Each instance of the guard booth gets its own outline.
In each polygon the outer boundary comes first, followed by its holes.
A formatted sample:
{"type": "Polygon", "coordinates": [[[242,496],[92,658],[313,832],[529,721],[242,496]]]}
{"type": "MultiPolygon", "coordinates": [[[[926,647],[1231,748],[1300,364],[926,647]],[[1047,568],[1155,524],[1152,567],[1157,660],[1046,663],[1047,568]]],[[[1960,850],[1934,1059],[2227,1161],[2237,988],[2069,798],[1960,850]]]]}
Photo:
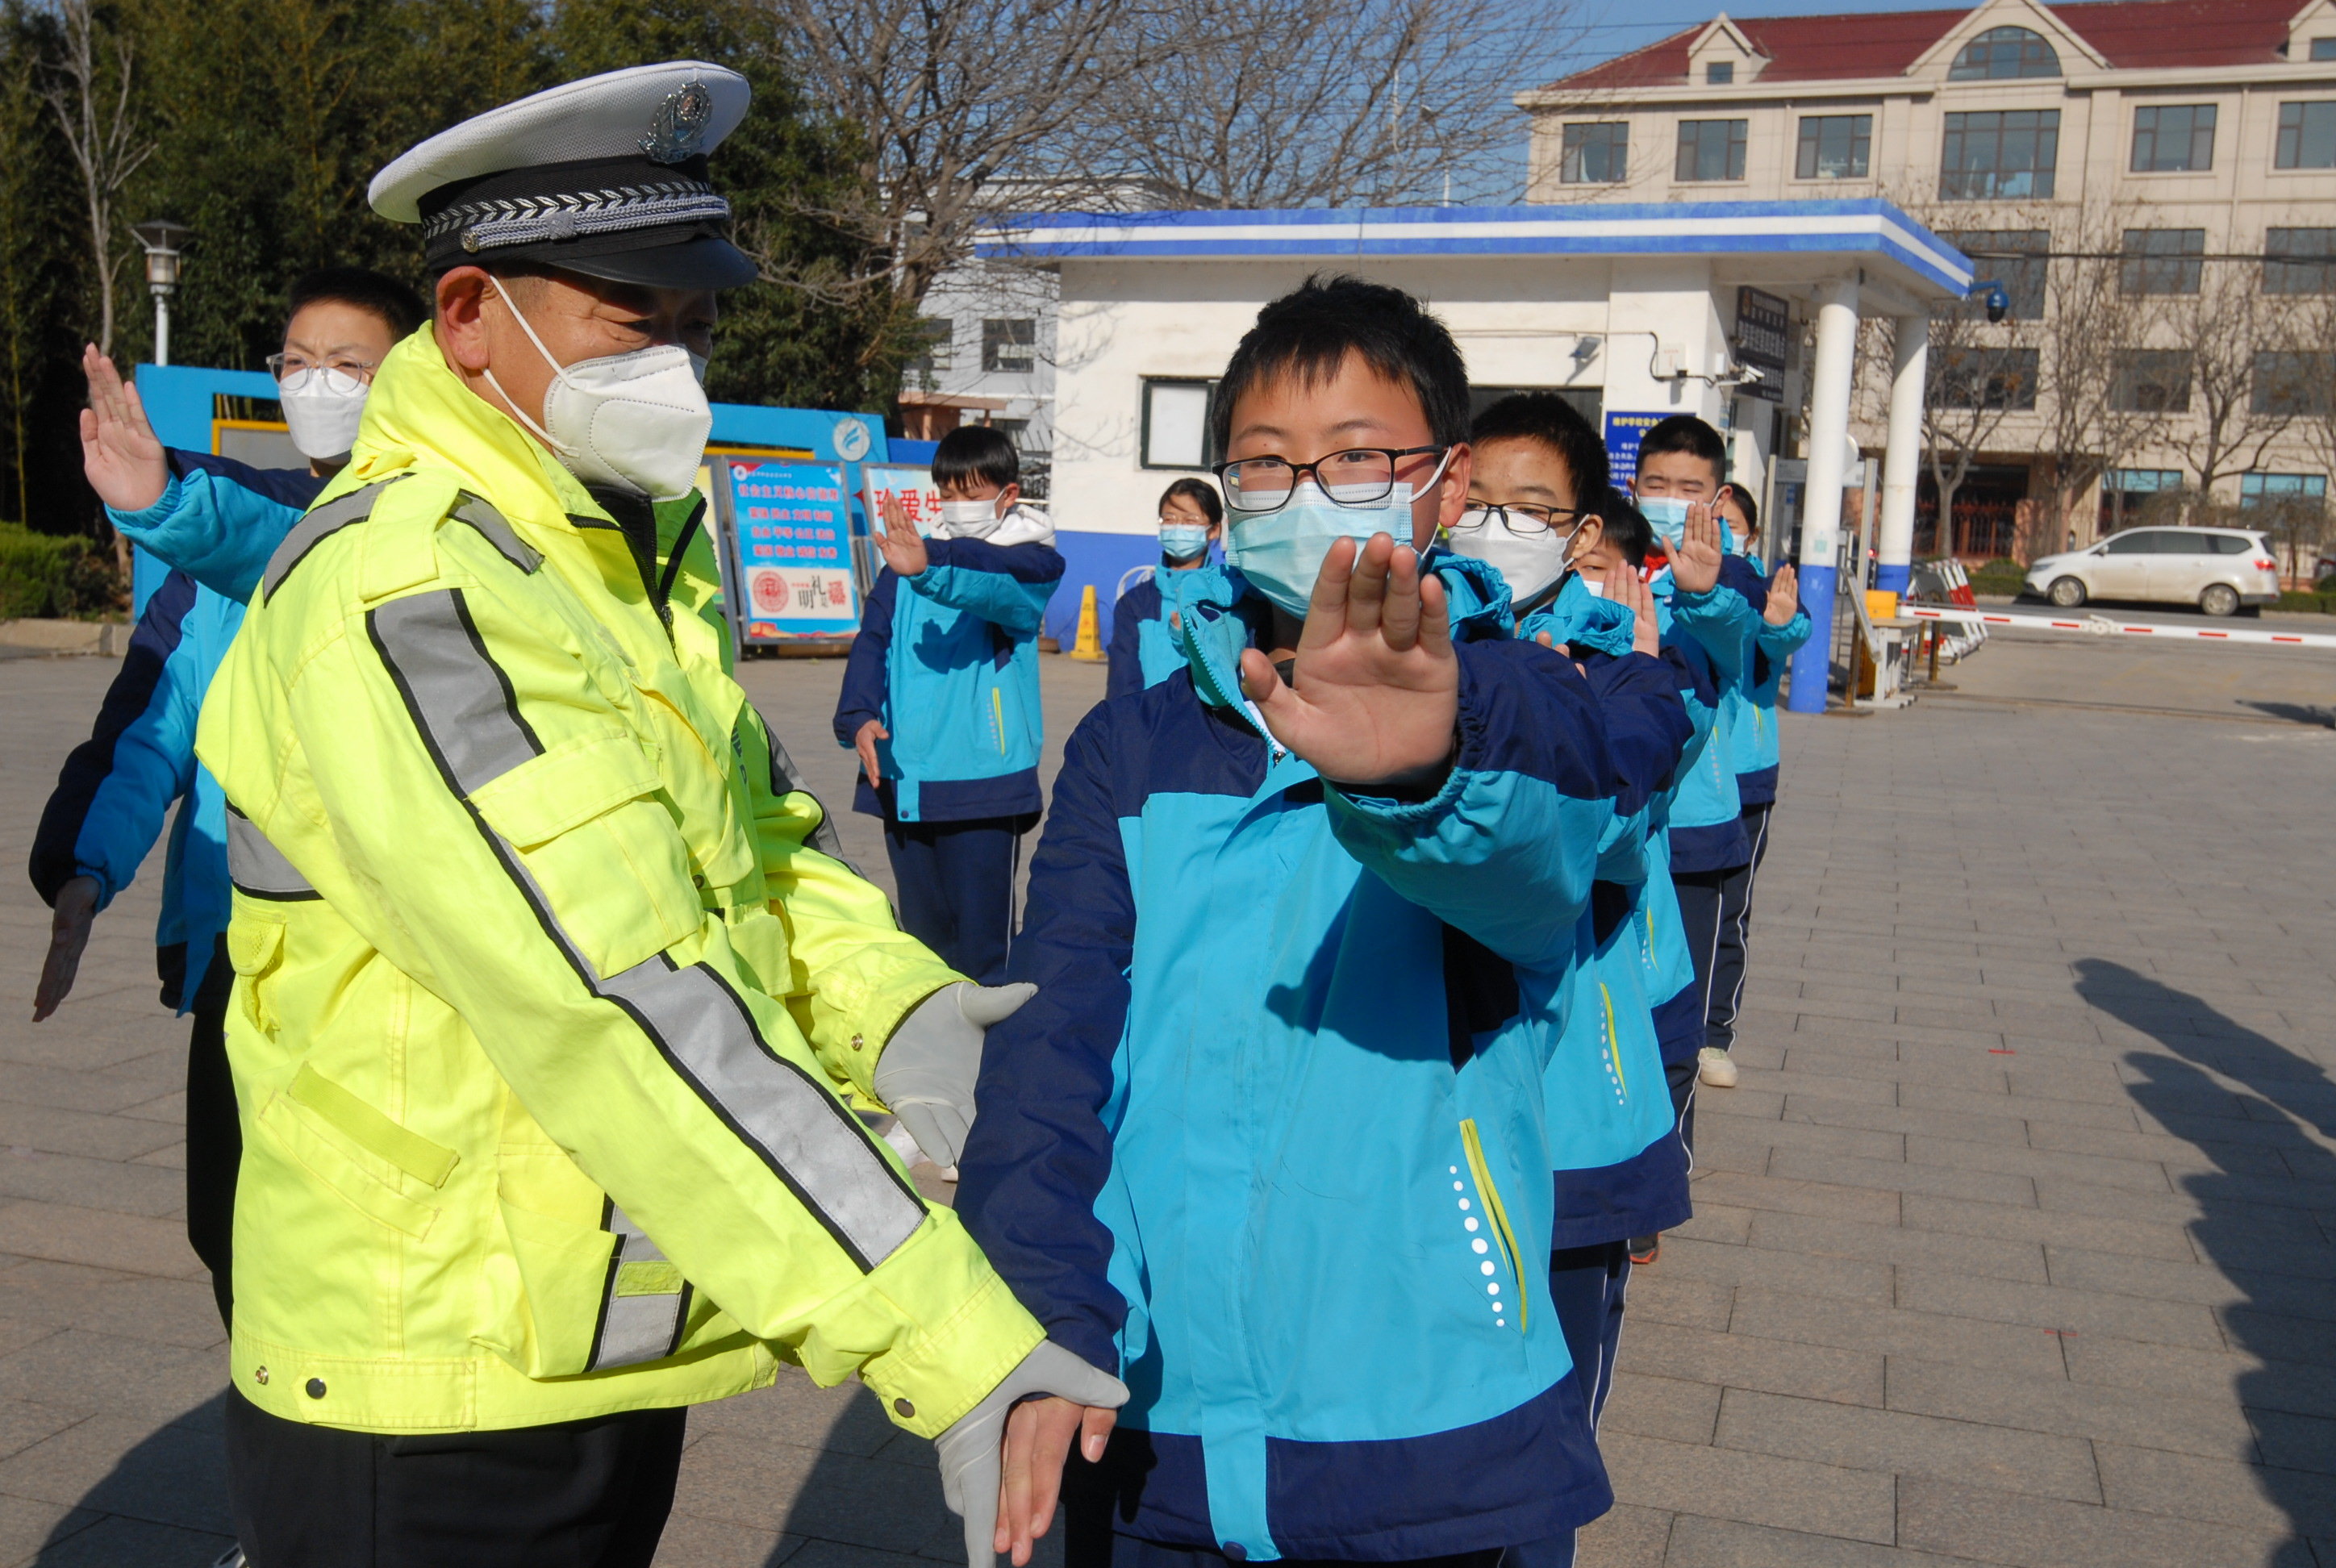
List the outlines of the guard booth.
{"type": "MultiPolygon", "coordinates": [[[[862,599],[874,576],[864,499],[867,469],[897,477],[881,418],[861,414],[715,403],[713,431],[698,484],[707,497],[735,640],[740,653],[842,651],[858,628],[862,599]]],[[[272,378],[263,373],[150,365],[137,366],[137,386],[157,435],[167,446],[219,454],[260,468],[307,468],[281,418],[272,378]]],[[[168,570],[142,550],[137,551],[133,588],[137,610],[168,570]]]]}
{"type": "MultiPolygon", "coordinates": [[[[1929,310],[1969,292],[1971,266],[1957,250],[1885,201],[1864,200],[1035,215],[1014,218],[979,239],[981,258],[1051,267],[1061,275],[1052,511],[1069,570],[1053,615],[1093,584],[1107,613],[1123,577],[1156,561],[1156,499],[1170,482],[1215,463],[1205,421],[1212,385],[1260,307],[1314,273],[1348,273],[1402,287],[1428,301],[1460,342],[1483,404],[1511,390],[1555,389],[1601,422],[1620,477],[1629,477],[1640,433],[1666,414],[1693,413],[1722,430],[1731,447],[1731,478],[1799,523],[1802,599],[1820,626],[1830,621],[1840,550],[1854,350],[1861,315],[1883,314],[1896,324],[1876,586],[1903,588],[1911,554],[1929,310]],[[1779,497],[1779,459],[1806,462],[1779,497]]],[[[1795,667],[1794,707],[1823,707],[1826,639],[1817,637],[1795,667]]]]}

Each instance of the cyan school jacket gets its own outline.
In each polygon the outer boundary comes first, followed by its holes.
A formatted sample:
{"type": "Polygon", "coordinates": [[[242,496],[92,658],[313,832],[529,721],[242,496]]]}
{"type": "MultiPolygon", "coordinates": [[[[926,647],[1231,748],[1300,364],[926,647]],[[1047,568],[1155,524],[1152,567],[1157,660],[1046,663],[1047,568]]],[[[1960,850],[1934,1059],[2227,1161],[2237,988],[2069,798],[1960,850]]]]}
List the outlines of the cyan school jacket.
{"type": "Polygon", "coordinates": [[[905,581],[887,567],[872,587],[852,648],[833,725],[837,740],[848,750],[866,720],[879,719],[891,737],[877,744],[884,790],[871,789],[863,774],[855,791],[854,810],[902,822],[947,822],[1034,814],[1043,808],[1037,768],[1044,740],[1037,645],[1045,607],[1066,570],[1063,558],[1046,542],[997,545],[983,540],[931,538],[927,569],[905,581]]]}
{"type": "Polygon", "coordinates": [[[1650,580],[1667,638],[1692,644],[1708,661],[1718,695],[1718,717],[1711,741],[1682,778],[1671,808],[1669,847],[1674,872],[1693,873],[1724,870],[1748,862],[1751,849],[1741,822],[1742,802],[1736,784],[1738,769],[1727,744],[1737,724],[1737,709],[1747,700],[1742,688],[1751,639],[1766,601],[1765,585],[1742,557],[1724,556],[1718,579],[1709,590],[1696,594],[1679,593],[1668,569],[1650,580]]]}
{"type": "Polygon", "coordinates": [[[1602,1513],[1611,1498],[1546,1287],[1552,1134],[1541,1082],[1563,1020],[1599,842],[1613,814],[1603,729],[1589,685],[1562,657],[1507,636],[1505,590],[1476,562],[1431,555],[1453,598],[1461,678],[1456,758],[1446,781],[1425,798],[1379,798],[1337,789],[1264,737],[1234,674],[1266,607],[1231,568],[1173,574],[1190,665],[1165,683],[1098,705],[1068,742],[1011,968],[1038,996],[989,1036],[958,1213],[1056,1341],[1131,1383],[1109,1456],[1124,1533],[1239,1557],[1401,1560],[1544,1539],[1602,1513]]]}
{"type": "MultiPolygon", "coordinates": [[[[1161,683],[1184,666],[1184,656],[1177,647],[1163,607],[1160,581],[1179,570],[1163,558],[1153,575],[1130,588],[1114,604],[1112,638],[1108,647],[1107,696],[1116,696],[1161,683]]],[[[1212,564],[1220,558],[1212,543],[1207,559],[1212,564]]]]}
{"type": "MultiPolygon", "coordinates": [[[[193,754],[196,723],[204,695],[243,618],[243,602],[259,572],[256,563],[237,592],[222,593],[176,569],[150,597],[89,739],[70,755],[44,813],[31,855],[31,878],[46,903],[75,875],[95,879],[101,912],[133,880],[176,800],[187,802],[170,826],[156,942],[161,1001],[182,1013],[191,1007],[218,950],[231,912],[223,794],[193,754]]],[[[325,482],[302,471],[258,471],[226,459],[170,450],[166,454],[171,472],[163,494],[148,509],[107,513],[122,534],[148,547],[183,530],[256,551],[260,565],[325,482]]],[[[158,558],[177,568],[176,556],[157,550],[158,558]]]]}
{"type": "Polygon", "coordinates": [[[1712,693],[1675,643],[1657,661],[1631,656],[1632,618],[1626,608],[1591,596],[1579,578],[1569,578],[1552,604],[1524,619],[1518,635],[1531,640],[1543,634],[1583,661],[1608,733],[1617,812],[1603,841],[1591,904],[1582,916],[1582,946],[1589,956],[1576,975],[1576,998],[1543,1081],[1550,1120],[1568,1135],[1552,1138],[1553,1250],[1598,1245],[1669,1229],[1691,1217],[1687,1151],[1678,1136],[1649,994],[1659,978],[1648,961],[1650,926],[1663,903],[1670,938],[1686,959],[1670,883],[1649,849],[1664,839],[1663,819],[1679,776],[1710,733],[1712,693]]]}
{"type": "MultiPolygon", "coordinates": [[[[1745,702],[1736,711],[1736,725],[1727,742],[1737,769],[1738,794],[1747,811],[1773,803],[1776,794],[1779,767],[1777,698],[1787,659],[1808,641],[1814,628],[1806,610],[1796,609],[1794,617],[1782,626],[1770,625],[1763,616],[1751,633],[1751,644],[1741,665],[1745,702]]],[[[1765,582],[1770,576],[1758,556],[1747,556],[1747,564],[1765,582]]]]}

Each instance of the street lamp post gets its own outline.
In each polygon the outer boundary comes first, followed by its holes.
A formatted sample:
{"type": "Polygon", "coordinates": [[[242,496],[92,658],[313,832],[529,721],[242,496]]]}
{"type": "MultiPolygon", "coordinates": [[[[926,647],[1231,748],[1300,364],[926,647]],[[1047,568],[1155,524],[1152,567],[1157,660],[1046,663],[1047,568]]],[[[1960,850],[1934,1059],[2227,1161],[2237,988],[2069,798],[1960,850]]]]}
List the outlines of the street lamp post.
{"type": "Polygon", "coordinates": [[[190,231],[183,225],[166,219],[156,219],[132,226],[132,232],[145,249],[147,282],[155,302],[154,364],[161,366],[169,365],[169,299],[179,281],[182,257],[180,248],[190,231]]]}

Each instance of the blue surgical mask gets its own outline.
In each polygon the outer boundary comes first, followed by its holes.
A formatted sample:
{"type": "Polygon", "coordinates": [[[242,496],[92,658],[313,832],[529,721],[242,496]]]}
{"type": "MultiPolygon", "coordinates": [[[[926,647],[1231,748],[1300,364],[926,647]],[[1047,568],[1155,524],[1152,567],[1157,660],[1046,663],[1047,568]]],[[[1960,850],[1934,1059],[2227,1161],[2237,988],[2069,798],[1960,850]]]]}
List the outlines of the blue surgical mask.
{"type": "MultiPolygon", "coordinates": [[[[1294,616],[1305,616],[1319,575],[1332,544],[1346,537],[1361,541],[1384,531],[1406,546],[1412,542],[1414,487],[1399,481],[1383,501],[1359,505],[1342,505],[1329,499],[1309,474],[1280,510],[1260,514],[1231,513],[1226,558],[1267,599],[1294,616]]],[[[1441,480],[1451,457],[1449,451],[1418,490],[1431,491],[1441,480]]]]}
{"type": "Polygon", "coordinates": [[[1209,542],[1209,530],[1207,525],[1163,522],[1160,526],[1160,543],[1163,554],[1172,560],[1183,561],[1197,558],[1206,551],[1209,542]]]}
{"type": "Polygon", "coordinates": [[[1637,498],[1636,505],[1666,549],[1667,553],[1675,553],[1683,541],[1689,502],[1685,498],[1661,496],[1637,498]]]}

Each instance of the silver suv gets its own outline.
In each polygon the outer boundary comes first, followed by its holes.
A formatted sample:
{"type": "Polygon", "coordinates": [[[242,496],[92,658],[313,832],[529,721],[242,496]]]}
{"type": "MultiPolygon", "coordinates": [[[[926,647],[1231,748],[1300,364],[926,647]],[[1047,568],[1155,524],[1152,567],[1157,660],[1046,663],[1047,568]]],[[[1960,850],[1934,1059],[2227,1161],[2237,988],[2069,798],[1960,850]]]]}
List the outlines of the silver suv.
{"type": "Polygon", "coordinates": [[[2209,616],[2228,617],[2243,607],[2276,603],[2280,592],[2276,556],[2262,533],[2214,528],[2130,528],[2084,550],[2040,558],[2028,570],[2025,589],[2067,609],[2092,599],[2140,600],[2193,604],[2209,616]]]}

